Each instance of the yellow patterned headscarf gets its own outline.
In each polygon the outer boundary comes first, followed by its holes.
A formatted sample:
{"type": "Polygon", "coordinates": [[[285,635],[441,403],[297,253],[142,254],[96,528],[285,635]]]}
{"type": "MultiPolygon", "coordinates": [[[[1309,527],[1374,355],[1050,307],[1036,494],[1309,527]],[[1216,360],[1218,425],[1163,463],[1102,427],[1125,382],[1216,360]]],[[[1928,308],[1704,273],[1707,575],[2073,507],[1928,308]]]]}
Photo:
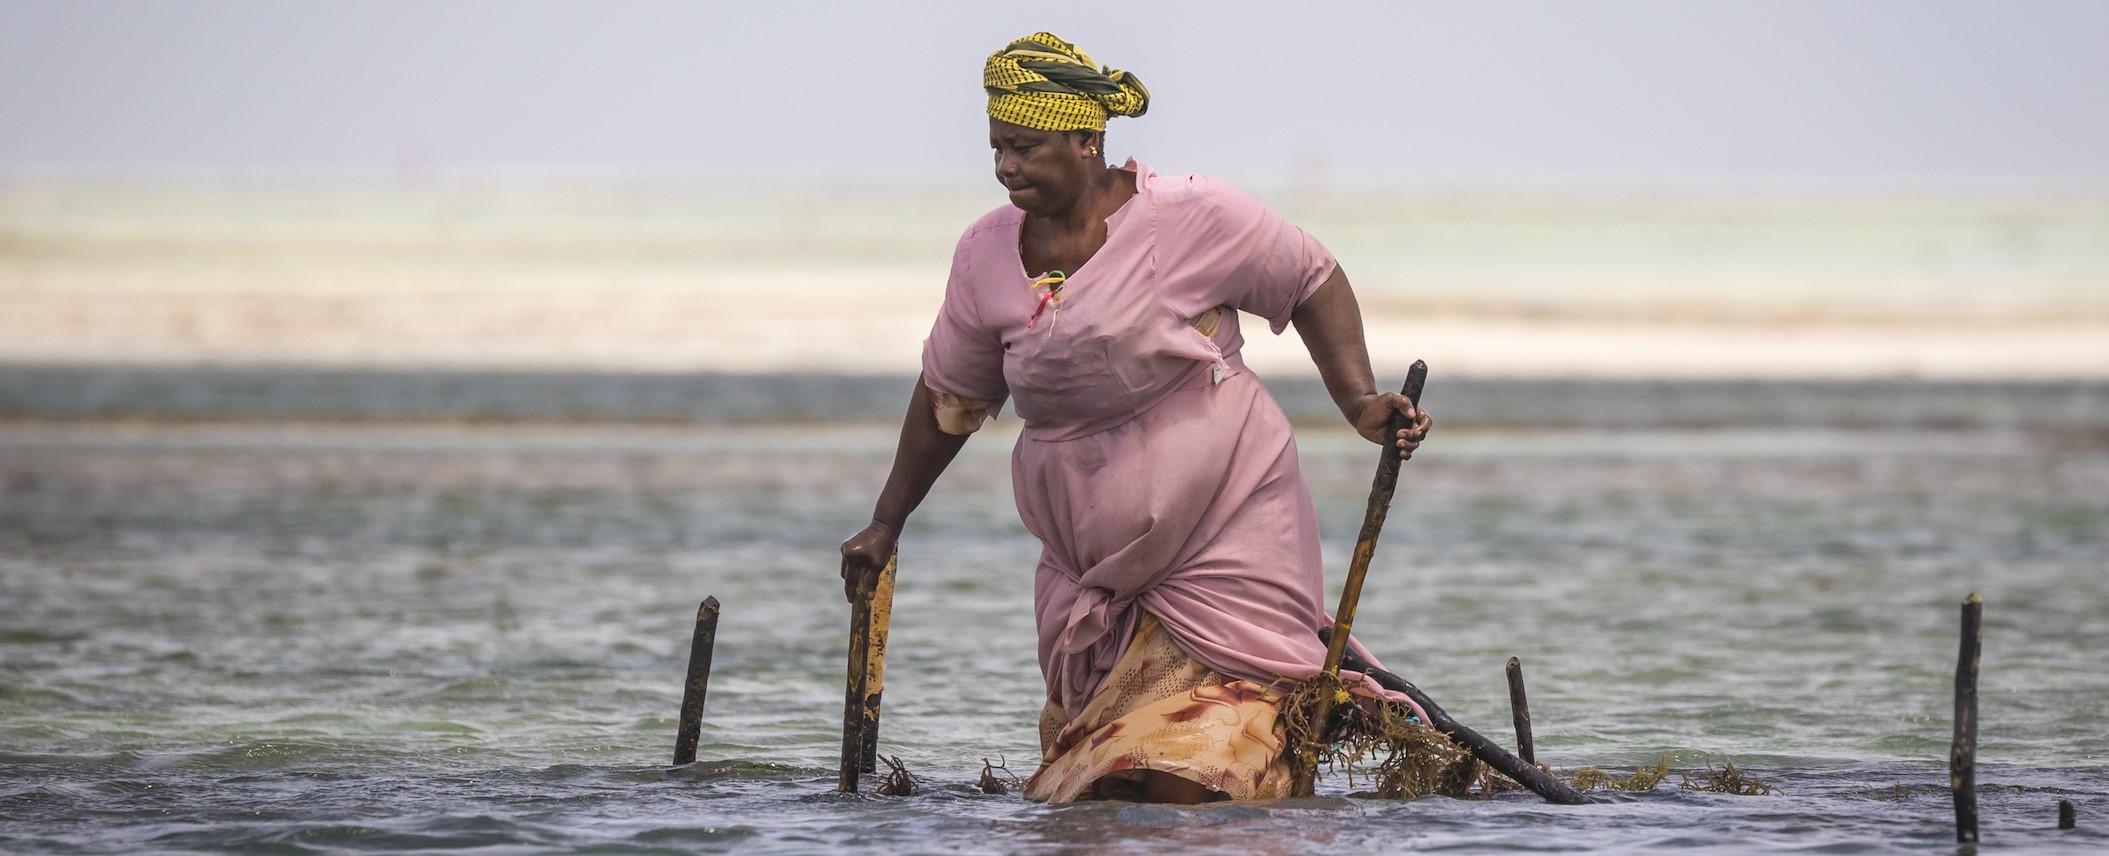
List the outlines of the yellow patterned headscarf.
{"type": "Polygon", "coordinates": [[[1135,117],[1145,113],[1150,95],[1138,79],[1128,72],[1101,67],[1074,45],[1050,33],[1042,32],[1015,41],[989,56],[984,67],[984,86],[989,96],[987,114],[1004,122],[1047,131],[1089,130],[1103,131],[1109,115],[1135,117]]]}

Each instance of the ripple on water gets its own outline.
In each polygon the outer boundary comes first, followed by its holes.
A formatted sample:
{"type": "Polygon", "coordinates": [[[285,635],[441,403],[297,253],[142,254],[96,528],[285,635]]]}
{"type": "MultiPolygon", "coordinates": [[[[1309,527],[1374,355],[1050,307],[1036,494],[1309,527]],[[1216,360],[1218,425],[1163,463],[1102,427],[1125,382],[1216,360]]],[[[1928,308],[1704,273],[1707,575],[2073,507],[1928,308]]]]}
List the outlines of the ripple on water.
{"type": "Polygon", "coordinates": [[[640,777],[656,776],[671,780],[692,781],[787,780],[808,778],[826,773],[818,769],[765,760],[741,758],[728,758],[716,760],[703,760],[676,767],[658,768],[654,771],[638,770],[635,774],[640,777]]]}
{"type": "Polygon", "coordinates": [[[545,844],[556,838],[548,832],[501,818],[481,817],[406,818],[391,821],[359,822],[325,821],[269,824],[231,823],[213,827],[186,827],[156,835],[145,841],[156,848],[191,849],[214,852],[236,849],[302,853],[337,852],[347,848],[375,852],[415,852],[545,844]]]}
{"type": "Polygon", "coordinates": [[[486,733],[487,729],[471,723],[448,720],[413,720],[393,723],[388,727],[392,730],[407,732],[419,732],[437,734],[474,735],[486,733]]]}
{"type": "Polygon", "coordinates": [[[139,768],[153,770],[220,772],[238,772],[282,769],[298,765],[305,766],[320,761],[343,761],[360,759],[356,748],[353,744],[287,741],[243,741],[209,749],[149,754],[143,754],[138,762],[139,768]]]}
{"type": "Polygon", "coordinates": [[[643,844],[658,845],[679,845],[702,846],[737,843],[756,838],[762,833],[753,827],[732,825],[728,826],[710,825],[706,826],[673,826],[650,829],[636,833],[630,839],[643,844]]]}
{"type": "Polygon", "coordinates": [[[1943,737],[1933,727],[1923,730],[1883,735],[1874,742],[1874,748],[1887,755],[1899,757],[1919,757],[1924,758],[1945,757],[1951,748],[1952,732],[1943,737]]]}
{"type": "Polygon", "coordinates": [[[71,628],[37,627],[9,627],[0,629],[0,644],[15,644],[28,645],[48,643],[59,643],[80,641],[89,637],[89,631],[71,628]]]}

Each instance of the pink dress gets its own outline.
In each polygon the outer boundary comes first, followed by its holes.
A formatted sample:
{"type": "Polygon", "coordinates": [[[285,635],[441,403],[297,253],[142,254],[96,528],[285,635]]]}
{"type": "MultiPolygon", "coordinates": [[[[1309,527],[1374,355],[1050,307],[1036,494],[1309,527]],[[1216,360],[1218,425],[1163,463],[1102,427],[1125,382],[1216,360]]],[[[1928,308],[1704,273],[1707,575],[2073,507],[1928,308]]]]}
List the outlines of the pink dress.
{"type": "Polygon", "coordinates": [[[1285,415],[1243,364],[1237,313],[1223,311],[1210,336],[1191,322],[1220,306],[1258,315],[1280,334],[1296,306],[1330,277],[1336,261],[1319,242],[1238,189],[1204,176],[1161,176],[1131,160],[1138,192],[1109,219],[1105,246],[1066,280],[1060,302],[1032,317],[1041,300],[1018,252],[1022,211],[1006,205],[969,226],[957,245],[943,305],[924,349],[924,380],[933,392],[988,403],[992,411],[1008,398],[1024,424],[1012,458],[1015,500],[1024,525],[1044,544],[1034,583],[1040,660],[1050,700],[1074,718],[1127,648],[1143,613],[1153,614],[1176,645],[1216,673],[1262,683],[1310,676],[1323,667],[1324,649],[1314,632],[1327,624],[1316,517],[1285,415]]]}

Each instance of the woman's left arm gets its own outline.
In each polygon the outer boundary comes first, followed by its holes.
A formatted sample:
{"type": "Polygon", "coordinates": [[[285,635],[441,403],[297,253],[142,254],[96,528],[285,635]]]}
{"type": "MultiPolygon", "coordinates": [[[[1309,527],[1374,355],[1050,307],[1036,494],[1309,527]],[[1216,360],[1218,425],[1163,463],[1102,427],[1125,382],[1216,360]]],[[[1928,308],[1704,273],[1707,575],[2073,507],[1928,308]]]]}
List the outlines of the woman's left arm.
{"type": "Polygon", "coordinates": [[[1308,350],[1335,405],[1360,434],[1374,443],[1395,443],[1402,458],[1410,458],[1433,424],[1430,416],[1398,392],[1380,392],[1375,385],[1357,300],[1342,269],[1336,265],[1327,280],[1292,312],[1291,321],[1308,350]],[[1387,439],[1386,428],[1394,411],[1406,414],[1412,426],[1387,439]]]}

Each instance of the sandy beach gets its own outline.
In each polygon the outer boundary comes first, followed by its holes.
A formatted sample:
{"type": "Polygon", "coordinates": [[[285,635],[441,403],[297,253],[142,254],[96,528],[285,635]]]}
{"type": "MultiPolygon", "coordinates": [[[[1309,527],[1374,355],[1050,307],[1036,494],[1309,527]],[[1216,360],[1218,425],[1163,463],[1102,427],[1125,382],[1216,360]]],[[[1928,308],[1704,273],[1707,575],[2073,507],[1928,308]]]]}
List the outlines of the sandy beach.
{"type": "MultiPolygon", "coordinates": [[[[0,187],[0,361],[32,364],[291,365],[696,372],[911,373],[939,300],[952,237],[989,202],[973,192],[904,199],[595,189],[184,188],[16,184],[0,187]]],[[[1280,208],[1330,244],[1355,278],[1380,374],[1420,357],[1459,375],[1487,377],[2095,379],[2109,377],[2109,200],[2011,197],[1840,198],[1508,197],[1283,198],[1280,208]]],[[[1248,360],[1264,373],[1309,373],[1299,342],[1247,318],[1248,360]]]]}

